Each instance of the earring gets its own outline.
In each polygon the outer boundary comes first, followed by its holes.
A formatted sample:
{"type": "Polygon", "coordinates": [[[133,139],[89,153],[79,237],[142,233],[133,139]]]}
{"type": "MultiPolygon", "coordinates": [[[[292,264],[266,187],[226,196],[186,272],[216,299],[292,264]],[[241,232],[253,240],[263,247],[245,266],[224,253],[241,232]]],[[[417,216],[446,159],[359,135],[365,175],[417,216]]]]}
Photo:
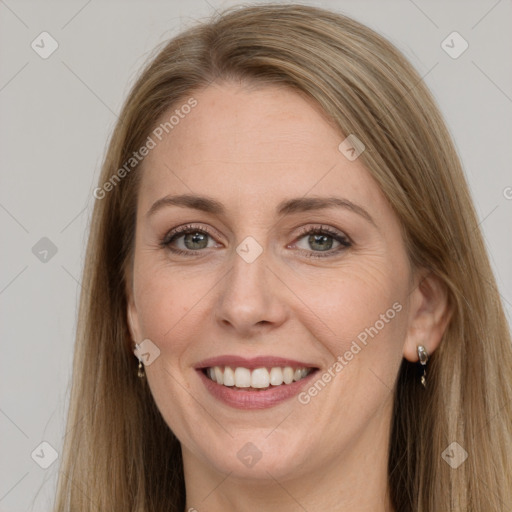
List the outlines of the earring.
{"type": "Polygon", "coordinates": [[[145,377],[145,372],[144,372],[142,360],[137,354],[140,348],[138,344],[134,342],[134,353],[138,359],[138,368],[137,375],[140,379],[145,377]]]}
{"type": "Polygon", "coordinates": [[[426,349],[423,345],[419,345],[417,348],[418,355],[420,364],[424,367],[423,371],[423,375],[421,377],[421,383],[425,389],[426,387],[426,365],[428,361],[429,357],[428,353],[426,349]]]}
{"type": "Polygon", "coordinates": [[[145,377],[145,373],[143,369],[143,365],[141,359],[139,359],[138,367],[138,371],[137,374],[139,378],[143,378],[145,377]]]}

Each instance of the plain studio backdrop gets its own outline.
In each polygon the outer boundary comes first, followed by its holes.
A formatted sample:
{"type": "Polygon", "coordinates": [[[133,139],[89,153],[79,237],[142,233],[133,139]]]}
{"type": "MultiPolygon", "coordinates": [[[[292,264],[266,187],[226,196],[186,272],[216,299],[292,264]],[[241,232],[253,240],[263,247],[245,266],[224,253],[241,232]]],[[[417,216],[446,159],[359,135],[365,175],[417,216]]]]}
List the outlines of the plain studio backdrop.
{"type": "MultiPolygon", "coordinates": [[[[122,1],[47,2],[0,0],[0,96],[1,164],[0,219],[3,235],[0,283],[1,338],[0,373],[2,381],[0,400],[0,511],[50,511],[64,438],[78,300],[87,230],[94,201],[93,194],[109,136],[126,95],[145,60],[156,45],[217,10],[236,3],[212,0],[122,1]]],[[[462,159],[509,321],[512,316],[512,138],[512,4],[511,0],[447,1],[406,0],[394,1],[334,0],[302,3],[328,8],[349,15],[376,30],[397,46],[415,66],[437,100],[462,159]]]]}

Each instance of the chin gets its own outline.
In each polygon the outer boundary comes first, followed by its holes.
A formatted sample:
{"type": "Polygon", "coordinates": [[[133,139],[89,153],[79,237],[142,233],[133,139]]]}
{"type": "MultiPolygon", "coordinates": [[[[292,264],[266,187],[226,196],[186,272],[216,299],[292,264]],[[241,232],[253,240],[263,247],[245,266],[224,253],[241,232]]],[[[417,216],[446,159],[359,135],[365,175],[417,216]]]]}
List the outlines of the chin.
{"type": "Polygon", "coordinates": [[[249,479],[267,481],[273,478],[280,480],[288,480],[305,471],[305,460],[311,460],[301,447],[306,443],[291,442],[290,438],[285,444],[280,438],[271,439],[273,434],[269,435],[269,430],[247,432],[225,444],[216,446],[213,454],[211,450],[212,445],[203,446],[202,449],[209,447],[210,451],[202,455],[209,460],[210,465],[217,471],[224,474],[230,474],[230,478],[249,479]]]}

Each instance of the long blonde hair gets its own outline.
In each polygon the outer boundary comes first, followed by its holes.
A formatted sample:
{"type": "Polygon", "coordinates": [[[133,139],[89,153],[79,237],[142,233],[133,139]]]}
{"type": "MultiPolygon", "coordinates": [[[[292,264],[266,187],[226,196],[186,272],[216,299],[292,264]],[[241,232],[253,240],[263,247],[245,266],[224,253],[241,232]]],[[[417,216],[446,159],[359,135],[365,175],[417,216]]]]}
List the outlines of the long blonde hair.
{"type": "MultiPolygon", "coordinates": [[[[512,350],[510,333],[459,159],[435,102],[414,69],[394,46],[376,33],[348,17],[309,6],[268,4],[229,10],[191,28],[165,44],[146,66],[125,102],[107,151],[99,186],[109,181],[142,145],[163,113],[212,81],[235,80],[252,83],[285,85],[310,97],[319,104],[343,134],[356,134],[367,147],[361,157],[400,219],[411,263],[431,270],[445,283],[453,315],[440,345],[430,358],[427,391],[420,386],[415,364],[403,360],[397,382],[388,468],[390,493],[396,512],[503,511],[512,504],[512,350]],[[446,462],[445,449],[456,441],[469,456],[457,469],[446,462]]],[[[138,380],[127,322],[126,288],[130,285],[130,263],[133,250],[139,164],[95,201],[83,278],[67,430],[57,492],[56,511],[184,511],[185,491],[180,445],[155,406],[149,388],[138,380]]]]}

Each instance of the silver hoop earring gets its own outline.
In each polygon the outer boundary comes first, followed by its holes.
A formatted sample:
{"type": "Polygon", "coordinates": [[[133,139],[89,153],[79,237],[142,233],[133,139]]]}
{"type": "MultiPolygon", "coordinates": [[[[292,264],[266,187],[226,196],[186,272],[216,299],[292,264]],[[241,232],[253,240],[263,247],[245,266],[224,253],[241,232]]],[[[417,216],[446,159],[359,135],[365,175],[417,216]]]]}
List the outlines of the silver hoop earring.
{"type": "Polygon", "coordinates": [[[428,353],[426,349],[423,345],[419,345],[417,348],[418,355],[420,364],[423,366],[423,374],[421,377],[421,383],[425,389],[426,387],[426,366],[429,359],[429,357],[428,353]]]}

